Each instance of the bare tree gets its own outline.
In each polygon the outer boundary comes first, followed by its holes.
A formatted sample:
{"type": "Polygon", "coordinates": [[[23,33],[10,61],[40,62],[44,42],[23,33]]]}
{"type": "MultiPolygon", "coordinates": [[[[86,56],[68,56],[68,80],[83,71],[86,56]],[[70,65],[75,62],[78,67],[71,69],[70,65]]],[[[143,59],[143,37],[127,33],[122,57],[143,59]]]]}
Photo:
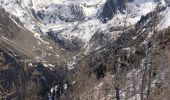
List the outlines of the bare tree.
{"type": "MultiPolygon", "coordinates": [[[[12,95],[16,92],[16,87],[13,82],[12,85],[10,88],[10,89],[5,90],[1,84],[0,83],[0,88],[4,91],[1,92],[0,90],[0,99],[5,99],[6,100],[6,98],[12,95]]],[[[1,82],[2,82],[2,81],[1,80],[1,82]]]]}

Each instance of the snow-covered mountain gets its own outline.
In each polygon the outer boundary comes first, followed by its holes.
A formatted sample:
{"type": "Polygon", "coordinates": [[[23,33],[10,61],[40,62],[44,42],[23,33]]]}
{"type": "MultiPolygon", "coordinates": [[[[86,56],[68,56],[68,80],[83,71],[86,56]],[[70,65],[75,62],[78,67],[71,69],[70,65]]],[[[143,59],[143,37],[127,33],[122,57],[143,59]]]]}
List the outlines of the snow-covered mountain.
{"type": "Polygon", "coordinates": [[[72,36],[80,38],[81,40],[87,44],[96,31],[96,30],[101,31],[106,31],[111,27],[120,26],[120,27],[124,26],[124,21],[127,16],[127,25],[131,26],[138,22],[140,20],[141,16],[145,16],[148,13],[154,10],[159,6],[164,7],[168,5],[168,1],[160,0],[130,0],[126,2],[123,0],[88,0],[34,0],[1,0],[1,6],[5,8],[6,10],[7,11],[19,18],[26,28],[36,33],[41,34],[36,36],[38,36],[46,34],[50,31],[55,31],[55,33],[59,33],[63,37],[67,39],[71,39],[72,36]],[[104,21],[108,23],[103,23],[104,21]]]}
{"type": "Polygon", "coordinates": [[[169,56],[170,48],[170,0],[0,0],[0,64],[4,67],[0,68],[0,91],[0,99],[19,100],[92,100],[161,100],[169,100],[168,96],[170,90],[169,88],[170,80],[169,76],[170,72],[169,68],[170,54],[169,56]],[[3,92],[7,89],[12,90],[13,87],[15,91],[10,93],[3,92]],[[1,83],[1,80],[5,80],[6,84],[1,83]],[[9,96],[4,97],[5,94],[9,94],[9,96]],[[11,89],[10,88],[10,84],[12,84],[11,89]]]}

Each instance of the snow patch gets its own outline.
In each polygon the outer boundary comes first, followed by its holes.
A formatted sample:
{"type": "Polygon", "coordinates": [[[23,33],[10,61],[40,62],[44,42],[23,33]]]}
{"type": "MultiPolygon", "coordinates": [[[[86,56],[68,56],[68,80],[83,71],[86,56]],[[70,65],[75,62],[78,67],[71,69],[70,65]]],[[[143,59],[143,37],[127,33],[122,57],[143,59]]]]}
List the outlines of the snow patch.
{"type": "Polygon", "coordinates": [[[163,17],[161,21],[160,22],[157,27],[159,29],[157,30],[162,30],[168,28],[170,25],[170,7],[168,7],[162,14],[161,12],[162,17],[163,17]]]}
{"type": "Polygon", "coordinates": [[[10,19],[18,26],[23,29],[25,29],[21,26],[10,16],[10,19]]]}

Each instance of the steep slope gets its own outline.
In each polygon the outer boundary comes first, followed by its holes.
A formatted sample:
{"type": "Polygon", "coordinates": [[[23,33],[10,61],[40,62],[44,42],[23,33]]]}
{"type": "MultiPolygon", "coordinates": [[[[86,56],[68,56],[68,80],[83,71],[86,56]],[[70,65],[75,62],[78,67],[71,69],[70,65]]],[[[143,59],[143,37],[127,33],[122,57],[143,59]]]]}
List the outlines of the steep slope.
{"type": "MultiPolygon", "coordinates": [[[[1,18],[0,22],[1,26],[1,31],[0,29],[1,34],[0,35],[1,35],[0,39],[2,42],[3,43],[8,45],[9,51],[14,52],[19,52],[21,55],[21,53],[24,55],[21,60],[24,62],[42,62],[47,65],[50,64],[51,64],[52,68],[57,62],[59,65],[63,62],[69,62],[74,60],[74,57],[76,52],[73,52],[65,51],[57,44],[50,39],[46,37],[36,38],[38,37],[34,36],[38,34],[33,33],[25,28],[24,28],[22,23],[19,20],[19,19],[14,16],[7,14],[9,13],[4,13],[6,12],[2,10],[0,11],[2,12],[0,18],[1,18]],[[14,49],[15,51],[12,50],[14,49]]],[[[65,44],[67,45],[66,42],[65,44]]]]}
{"type": "Polygon", "coordinates": [[[170,8],[167,8],[163,13],[162,11],[162,16],[163,18],[158,27],[159,29],[160,30],[168,28],[170,25],[170,18],[169,20],[170,16],[170,8]]]}
{"type": "Polygon", "coordinates": [[[67,52],[64,51],[51,41],[47,39],[44,39],[47,41],[40,40],[35,37],[33,33],[32,33],[28,30],[22,27],[19,27],[23,25],[17,20],[17,18],[13,16],[13,17],[3,9],[0,9],[0,26],[1,30],[0,31],[0,66],[1,64],[0,71],[0,99],[3,100],[29,100],[33,99],[34,100],[46,100],[47,98],[47,94],[52,86],[57,83],[61,83],[66,82],[66,77],[69,72],[68,67],[66,62],[72,61],[73,60],[72,55],[76,55],[75,54],[67,52]],[[14,22],[16,21],[17,23],[14,22]]]}
{"type": "Polygon", "coordinates": [[[75,91],[65,97],[74,100],[78,98],[81,100],[99,100],[103,99],[110,100],[143,100],[147,99],[150,100],[157,100],[161,99],[165,100],[169,99],[169,90],[168,86],[169,82],[169,55],[167,54],[169,51],[169,28],[163,31],[159,31],[155,30],[156,26],[159,24],[160,16],[156,14],[159,12],[155,12],[148,14],[145,18],[146,20],[141,19],[137,24],[141,26],[140,27],[129,29],[116,40],[107,42],[104,47],[97,50],[91,53],[85,57],[81,59],[76,68],[77,71],[75,81],[76,79],[75,85],[75,91]],[[79,88],[76,88],[77,84],[79,88]]]}

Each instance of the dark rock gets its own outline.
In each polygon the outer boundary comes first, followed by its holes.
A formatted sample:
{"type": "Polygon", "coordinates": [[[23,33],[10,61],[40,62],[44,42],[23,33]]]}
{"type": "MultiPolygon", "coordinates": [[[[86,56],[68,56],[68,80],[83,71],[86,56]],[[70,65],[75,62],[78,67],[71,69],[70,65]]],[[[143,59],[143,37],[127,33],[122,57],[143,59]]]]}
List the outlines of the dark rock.
{"type": "Polygon", "coordinates": [[[81,46],[80,45],[80,41],[76,38],[72,38],[74,39],[70,40],[63,38],[60,34],[56,32],[51,31],[47,33],[49,37],[57,43],[58,43],[60,47],[65,49],[69,51],[75,51],[80,50],[81,46]]]}
{"type": "Polygon", "coordinates": [[[119,12],[122,13],[124,13],[125,8],[126,10],[125,0],[107,0],[103,8],[103,10],[99,16],[99,17],[101,20],[101,21],[105,23],[109,20],[113,18],[113,16],[119,12]]]}

